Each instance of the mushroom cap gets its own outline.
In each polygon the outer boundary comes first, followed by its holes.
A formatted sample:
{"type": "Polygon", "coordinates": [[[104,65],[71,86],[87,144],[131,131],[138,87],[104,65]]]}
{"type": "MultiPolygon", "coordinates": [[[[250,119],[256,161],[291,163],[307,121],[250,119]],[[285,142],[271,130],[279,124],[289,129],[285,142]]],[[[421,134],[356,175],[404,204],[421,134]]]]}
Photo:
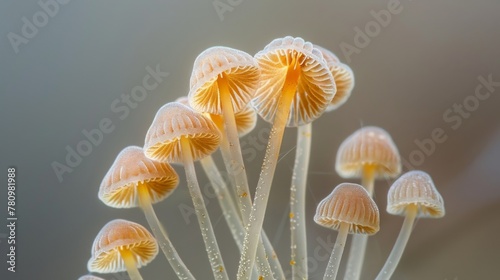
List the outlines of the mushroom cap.
{"type": "Polygon", "coordinates": [[[375,178],[382,178],[386,176],[391,177],[395,177],[399,175],[401,171],[401,162],[399,152],[390,135],[382,128],[371,126],[360,128],[343,141],[338,150],[337,154],[335,167],[338,174],[344,178],[354,178],[361,177],[363,168],[368,165],[372,165],[375,169],[375,178]]]}
{"type": "Polygon", "coordinates": [[[347,65],[341,62],[336,55],[327,49],[316,45],[315,47],[321,51],[324,58],[333,76],[336,86],[337,90],[335,95],[331,101],[330,105],[326,109],[327,112],[332,111],[338,108],[346,102],[349,98],[354,87],[355,83],[354,74],[351,68],[347,65]]]}
{"type": "Polygon", "coordinates": [[[211,154],[218,148],[221,140],[221,134],[214,123],[208,118],[186,106],[176,102],[172,102],[165,105],[159,109],[146,135],[144,150],[147,157],[158,161],[177,162],[182,162],[182,152],[180,141],[182,137],[189,139],[193,160],[197,160],[211,154]]]}
{"type": "Polygon", "coordinates": [[[252,56],[242,51],[231,48],[218,46],[212,47],[202,52],[195,60],[190,80],[190,91],[188,96],[191,107],[199,112],[207,112],[211,114],[223,115],[217,79],[223,75],[227,80],[234,112],[238,112],[244,108],[251,100],[259,83],[260,75],[260,71],[258,65],[252,56]]]}
{"type": "Polygon", "coordinates": [[[135,146],[129,146],[122,150],[117,157],[101,183],[98,195],[99,199],[109,206],[117,208],[129,208],[139,206],[138,201],[138,186],[142,185],[146,186],[152,203],[158,202],[169,196],[176,188],[179,182],[178,176],[174,169],[167,163],[154,161],[146,157],[141,147],[135,146]]]}
{"type": "Polygon", "coordinates": [[[254,98],[252,104],[261,117],[268,122],[273,122],[274,117],[279,106],[279,100],[282,93],[282,89],[286,80],[288,68],[293,61],[298,61],[301,70],[296,92],[294,95],[289,116],[287,122],[287,126],[291,127],[303,125],[311,122],[318,118],[325,110],[330,103],[336,92],[336,86],[332,75],[323,57],[322,53],[309,42],[305,42],[302,38],[288,36],[283,38],[275,39],[262,50],[255,55],[255,57],[261,69],[261,83],[257,90],[254,98]]]}
{"type": "Polygon", "coordinates": [[[331,193],[318,204],[314,220],[319,225],[336,230],[338,230],[342,223],[349,223],[349,233],[373,235],[379,231],[379,211],[377,206],[366,190],[361,185],[350,183],[342,183],[335,188],[331,193]]]}
{"type": "Polygon", "coordinates": [[[105,280],[105,279],[92,275],[86,275],[79,277],[78,280],[105,280]]]}
{"type": "Polygon", "coordinates": [[[417,217],[422,217],[439,218],[445,216],[445,210],[443,198],[437,190],[430,175],[422,171],[414,170],[404,174],[393,183],[388,192],[387,212],[394,215],[400,215],[404,216],[408,205],[413,204],[418,206],[418,210],[417,217]]]}
{"type": "Polygon", "coordinates": [[[120,250],[129,250],[135,257],[137,267],[139,268],[146,265],[154,259],[158,252],[158,245],[155,239],[147,229],[136,223],[125,220],[117,219],[109,222],[104,226],[98,234],[92,245],[91,257],[88,263],[88,270],[92,272],[103,273],[112,273],[126,270],[125,264],[120,254],[120,250]]]}

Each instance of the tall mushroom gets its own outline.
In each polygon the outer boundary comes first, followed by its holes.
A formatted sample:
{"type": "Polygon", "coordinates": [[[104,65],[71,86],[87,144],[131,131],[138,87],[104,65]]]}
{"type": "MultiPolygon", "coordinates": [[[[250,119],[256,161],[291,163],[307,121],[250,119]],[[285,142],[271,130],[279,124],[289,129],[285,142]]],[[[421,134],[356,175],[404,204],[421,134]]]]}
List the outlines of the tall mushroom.
{"type": "Polygon", "coordinates": [[[379,231],[379,211],[377,206],[365,189],[360,185],[348,183],[344,183],[339,185],[324,199],[318,204],[314,221],[322,226],[339,231],[337,237],[323,280],[334,280],[336,277],[347,238],[348,234],[372,235],[379,231]]]}
{"type": "Polygon", "coordinates": [[[165,105],[159,109],[146,135],[144,150],[147,157],[157,161],[168,162],[179,162],[183,164],[185,169],[188,187],[193,203],[213,273],[216,279],[228,279],[228,277],[220,251],[198,182],[195,170],[194,161],[209,155],[216,150],[220,142],[221,135],[214,123],[209,119],[180,103],[172,102],[165,105]]]}
{"type": "Polygon", "coordinates": [[[277,163],[285,126],[300,126],[311,122],[322,114],[331,101],[335,93],[335,83],[320,51],[313,47],[310,42],[306,42],[301,38],[288,37],[274,40],[255,56],[261,70],[261,83],[252,102],[256,110],[263,119],[273,123],[255,195],[247,231],[244,242],[243,251],[240,261],[238,272],[238,280],[249,279],[250,275],[250,270],[253,265],[257,246],[265,215],[269,195],[277,163]]]}
{"type": "Polygon", "coordinates": [[[396,242],[384,266],[375,280],[386,280],[390,279],[396,268],[402,255],[410,236],[415,218],[440,218],[445,215],[445,211],[443,198],[437,190],[429,174],[422,171],[411,171],[406,173],[396,180],[390,188],[387,197],[387,212],[390,214],[404,216],[405,218],[403,225],[396,242]]]}
{"type": "Polygon", "coordinates": [[[179,180],[177,174],[169,164],[151,160],[145,156],[142,147],[130,146],[125,148],[120,152],[101,183],[98,196],[100,200],[110,207],[119,208],[125,208],[140,207],[143,211],[155,237],[159,242],[160,247],[172,268],[180,279],[195,279],[180,257],[157,217],[152,205],[153,204],[161,201],[167,197],[176,189],[179,180]]]}
{"type": "MultiPolygon", "coordinates": [[[[389,134],[381,128],[372,126],[360,128],[341,143],[337,153],[335,169],[342,178],[361,178],[362,184],[372,197],[375,178],[395,177],[401,173],[401,162],[399,153],[397,148],[389,134]]],[[[364,260],[368,237],[364,235],[355,235],[351,244],[346,272],[345,279],[354,280],[360,279],[362,267],[364,260]]]]}
{"type": "Polygon", "coordinates": [[[111,273],[127,271],[131,280],[143,280],[138,268],[146,265],[154,259],[158,252],[158,246],[157,242],[151,234],[142,226],[136,223],[125,220],[117,219],[107,223],[101,230],[96,237],[92,246],[91,257],[88,263],[88,269],[90,272],[103,273],[111,273]]]}

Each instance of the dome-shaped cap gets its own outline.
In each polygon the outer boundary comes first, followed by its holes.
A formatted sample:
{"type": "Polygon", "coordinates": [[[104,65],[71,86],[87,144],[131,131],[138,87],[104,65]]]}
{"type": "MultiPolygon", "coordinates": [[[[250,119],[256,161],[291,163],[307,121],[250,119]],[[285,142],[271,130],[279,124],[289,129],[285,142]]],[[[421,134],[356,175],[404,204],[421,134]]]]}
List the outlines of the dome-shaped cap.
{"type": "Polygon", "coordinates": [[[366,190],[361,186],[357,184],[347,183],[342,183],[335,188],[329,195],[318,204],[314,220],[318,224],[325,227],[338,230],[342,223],[346,223],[350,225],[349,230],[350,233],[366,234],[371,235],[379,232],[379,211],[377,206],[366,190]]]}
{"type": "Polygon", "coordinates": [[[128,208],[138,206],[138,186],[143,185],[147,188],[152,203],[159,202],[171,194],[177,186],[179,181],[178,176],[175,171],[169,164],[152,160],[146,157],[141,147],[133,146],[129,146],[122,150],[117,157],[101,183],[98,195],[100,200],[109,206],[117,208],[128,208]]]}
{"type": "Polygon", "coordinates": [[[259,83],[259,79],[260,71],[258,65],[252,56],[242,51],[226,47],[211,47],[200,54],[195,60],[190,80],[190,91],[188,96],[191,107],[200,112],[207,112],[212,114],[223,115],[221,104],[218,81],[218,78],[223,76],[227,83],[230,93],[234,112],[238,112],[244,108],[251,100],[259,83]]]}
{"type": "Polygon", "coordinates": [[[415,170],[404,174],[393,183],[388,192],[387,212],[394,215],[405,215],[406,207],[411,204],[417,205],[418,209],[417,217],[424,217],[439,218],[445,216],[445,211],[443,198],[437,190],[430,175],[422,171],[415,170]]]}
{"type": "Polygon", "coordinates": [[[146,265],[154,259],[158,252],[158,246],[156,241],[149,231],[142,226],[136,223],[120,219],[116,219],[107,223],[101,230],[94,241],[92,248],[92,255],[88,263],[88,269],[90,272],[105,273],[110,273],[124,271],[126,270],[125,264],[120,254],[120,250],[127,250],[133,254],[138,268],[146,265]]]}
{"type": "Polygon", "coordinates": [[[309,42],[305,42],[302,38],[295,38],[289,36],[279,39],[275,39],[262,50],[255,57],[261,69],[261,83],[257,90],[255,97],[252,101],[252,104],[261,117],[268,122],[272,122],[278,108],[280,96],[286,79],[289,66],[300,67],[300,73],[296,91],[294,95],[288,120],[287,126],[300,126],[311,122],[318,118],[325,110],[330,103],[336,92],[335,82],[331,73],[320,51],[309,42]]]}
{"type": "Polygon", "coordinates": [[[355,83],[354,74],[351,68],[347,65],[341,62],[340,61],[337,56],[330,51],[324,48],[319,46],[314,46],[320,50],[333,76],[336,86],[337,91],[326,110],[327,111],[331,111],[336,109],[345,103],[349,98],[354,87],[355,83]]]}
{"type": "Polygon", "coordinates": [[[220,132],[212,121],[208,118],[188,107],[179,103],[173,102],[165,105],[158,111],[146,135],[144,150],[147,157],[158,161],[177,162],[182,162],[182,158],[180,141],[181,137],[189,138],[193,160],[197,160],[210,154],[216,150],[220,144],[221,136],[220,132]]]}
{"type": "Polygon", "coordinates": [[[384,130],[378,127],[369,126],[359,129],[342,142],[338,150],[335,165],[337,173],[344,178],[360,177],[365,166],[370,165],[375,168],[375,177],[382,178],[386,176],[391,177],[395,177],[401,173],[401,162],[399,153],[397,148],[389,134],[384,130]]]}

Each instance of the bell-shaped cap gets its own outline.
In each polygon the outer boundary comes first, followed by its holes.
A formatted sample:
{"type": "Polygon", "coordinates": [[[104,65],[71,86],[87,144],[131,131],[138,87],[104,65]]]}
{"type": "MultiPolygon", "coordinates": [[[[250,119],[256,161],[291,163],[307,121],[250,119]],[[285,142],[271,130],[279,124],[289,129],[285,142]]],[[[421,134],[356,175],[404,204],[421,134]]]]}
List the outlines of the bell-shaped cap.
{"type": "Polygon", "coordinates": [[[120,251],[127,250],[133,254],[137,267],[139,268],[146,265],[154,259],[158,252],[158,244],[150,232],[142,226],[136,223],[125,220],[117,219],[107,223],[98,234],[92,245],[91,257],[88,263],[88,269],[90,272],[105,273],[113,273],[127,270],[123,259],[122,259],[120,251]]]}
{"type": "Polygon", "coordinates": [[[195,60],[190,80],[190,91],[188,96],[191,107],[200,112],[221,115],[223,114],[221,103],[220,89],[218,82],[218,78],[224,78],[229,90],[234,112],[238,112],[244,108],[251,100],[259,83],[260,70],[254,58],[250,55],[242,51],[226,47],[212,47],[202,52],[195,60]]]}
{"type": "Polygon", "coordinates": [[[209,155],[217,149],[221,140],[221,134],[214,123],[208,118],[186,106],[176,102],[172,102],[165,105],[158,111],[146,135],[144,150],[147,157],[158,161],[175,162],[177,163],[182,162],[182,152],[180,141],[182,137],[188,139],[190,144],[193,160],[197,160],[209,155]]]}
{"type": "Polygon", "coordinates": [[[335,188],[331,193],[318,204],[314,220],[318,224],[325,227],[338,230],[341,224],[345,223],[349,224],[349,233],[365,234],[370,235],[377,233],[379,230],[379,211],[377,206],[366,190],[361,186],[357,184],[347,183],[342,183],[335,188]]]}
{"type": "Polygon", "coordinates": [[[430,175],[422,171],[414,170],[404,174],[393,183],[388,192],[387,208],[387,212],[394,215],[405,215],[407,206],[412,204],[418,207],[417,217],[422,217],[439,218],[445,216],[445,211],[443,198],[437,190],[430,175]]]}
{"type": "Polygon", "coordinates": [[[354,87],[355,83],[354,74],[351,68],[347,65],[341,62],[335,54],[328,50],[324,48],[319,46],[314,46],[321,51],[326,62],[333,76],[336,86],[337,90],[335,95],[326,110],[327,111],[332,111],[336,109],[345,103],[349,98],[354,87]]]}
{"type": "Polygon", "coordinates": [[[138,206],[138,186],[141,185],[147,187],[151,202],[154,203],[161,201],[171,194],[177,186],[179,181],[178,176],[173,168],[167,163],[154,161],[146,157],[141,147],[133,146],[129,146],[122,150],[117,157],[101,183],[98,195],[99,199],[109,206],[117,208],[129,208],[138,206]]]}
{"type": "Polygon", "coordinates": [[[341,143],[337,153],[335,169],[342,178],[356,178],[361,177],[364,167],[371,165],[375,170],[375,178],[391,177],[395,177],[399,175],[401,171],[401,162],[398,150],[391,137],[386,131],[381,128],[372,126],[360,128],[341,143]]]}
{"type": "Polygon", "coordinates": [[[309,42],[305,42],[302,38],[295,38],[288,36],[283,38],[275,39],[261,51],[257,53],[255,57],[261,69],[261,83],[258,88],[252,103],[257,112],[262,118],[268,122],[273,122],[277,110],[278,110],[280,97],[286,80],[289,67],[300,68],[297,88],[292,101],[291,108],[287,123],[287,126],[291,127],[303,125],[311,122],[318,118],[327,108],[335,94],[336,88],[333,77],[323,57],[322,53],[309,42]]]}

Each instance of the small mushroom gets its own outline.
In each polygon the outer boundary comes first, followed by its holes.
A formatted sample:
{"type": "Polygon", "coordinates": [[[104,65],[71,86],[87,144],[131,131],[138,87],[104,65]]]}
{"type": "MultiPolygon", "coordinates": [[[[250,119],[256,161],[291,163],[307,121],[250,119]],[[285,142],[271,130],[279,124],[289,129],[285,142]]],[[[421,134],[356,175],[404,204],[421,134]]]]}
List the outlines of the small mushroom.
{"type": "Polygon", "coordinates": [[[174,170],[168,163],[164,163],[151,160],[145,156],[142,147],[130,146],[122,150],[117,157],[101,183],[98,196],[100,200],[110,207],[119,208],[123,208],[140,207],[143,211],[155,237],[159,241],[160,247],[171,266],[180,279],[194,279],[194,277],[181,259],[157,217],[152,205],[168,197],[176,188],[178,184],[178,176],[174,170]]]}
{"type": "Polygon", "coordinates": [[[408,172],[403,175],[393,183],[389,190],[387,197],[387,212],[390,214],[404,216],[405,218],[402,228],[395,244],[384,266],[375,280],[389,280],[396,269],[410,236],[415,218],[440,218],[445,215],[445,211],[443,198],[437,190],[430,176],[426,172],[416,170],[408,172]]]}
{"type": "Polygon", "coordinates": [[[373,126],[367,126],[356,131],[343,141],[338,150],[337,154],[335,167],[338,174],[344,178],[362,178],[362,184],[372,196],[375,178],[394,177],[399,175],[401,171],[401,162],[399,153],[397,148],[389,134],[384,129],[373,126]]]}
{"type": "Polygon", "coordinates": [[[214,152],[219,146],[221,135],[215,124],[209,119],[201,114],[186,106],[176,102],[172,102],[165,105],[159,109],[146,135],[144,149],[146,156],[154,160],[165,162],[179,162],[183,164],[186,174],[188,188],[191,196],[209,259],[215,279],[229,279],[221,256],[220,251],[198,182],[195,170],[194,161],[207,156],[214,152]]]}
{"type": "Polygon", "coordinates": [[[283,38],[275,39],[262,50],[255,57],[261,69],[261,83],[256,93],[252,103],[258,114],[265,120],[272,123],[272,127],[255,195],[245,240],[238,271],[238,280],[249,279],[250,275],[250,270],[253,265],[257,246],[265,215],[268,200],[284,132],[286,126],[298,126],[307,124],[318,118],[324,111],[335,94],[335,85],[333,77],[326,64],[320,51],[315,48],[310,42],[306,42],[301,38],[295,38],[288,36],[283,38]]]}
{"type": "MultiPolygon", "coordinates": [[[[382,177],[396,177],[401,171],[401,167],[400,156],[397,148],[389,134],[382,128],[370,126],[359,129],[342,142],[338,150],[335,167],[338,174],[344,178],[361,178],[362,184],[367,190],[371,197],[373,193],[375,179],[382,177]]],[[[364,260],[368,237],[363,235],[357,235],[353,237],[350,249],[345,276],[344,280],[356,280],[360,279],[362,267],[364,260]]]]}
{"type": "Polygon", "coordinates": [[[319,225],[339,231],[324,277],[325,280],[335,279],[337,274],[348,234],[354,234],[373,235],[379,231],[379,211],[377,206],[368,193],[362,186],[350,183],[342,183],[335,188],[330,194],[318,204],[314,220],[319,225]]]}
{"type": "Polygon", "coordinates": [[[243,111],[253,97],[260,80],[260,69],[254,58],[250,55],[242,51],[226,47],[212,47],[202,52],[195,60],[190,81],[190,91],[188,95],[189,102],[192,108],[199,112],[210,114],[222,133],[221,150],[228,174],[234,182],[238,206],[245,225],[248,221],[251,205],[252,205],[246,172],[241,150],[236,120],[236,113],[243,111]]]}
{"type": "Polygon", "coordinates": [[[91,257],[88,263],[88,269],[90,272],[103,273],[113,273],[127,270],[131,280],[141,280],[143,279],[139,272],[138,268],[146,265],[154,259],[158,252],[158,246],[157,242],[148,230],[139,224],[125,220],[117,219],[107,223],[101,230],[96,237],[92,246],[91,257]]]}

